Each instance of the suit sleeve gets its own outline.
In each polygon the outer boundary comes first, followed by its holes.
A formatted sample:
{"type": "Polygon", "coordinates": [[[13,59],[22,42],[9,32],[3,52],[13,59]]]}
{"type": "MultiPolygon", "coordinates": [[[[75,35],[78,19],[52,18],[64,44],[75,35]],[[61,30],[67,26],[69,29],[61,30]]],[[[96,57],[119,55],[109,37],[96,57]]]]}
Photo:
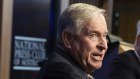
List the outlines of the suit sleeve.
{"type": "Polygon", "coordinates": [[[119,55],[118,58],[117,57],[111,65],[110,70],[111,70],[108,76],[109,78],[110,79],[137,79],[135,77],[135,73],[133,67],[134,64],[133,63],[130,58],[130,56],[124,55],[119,55]]]}

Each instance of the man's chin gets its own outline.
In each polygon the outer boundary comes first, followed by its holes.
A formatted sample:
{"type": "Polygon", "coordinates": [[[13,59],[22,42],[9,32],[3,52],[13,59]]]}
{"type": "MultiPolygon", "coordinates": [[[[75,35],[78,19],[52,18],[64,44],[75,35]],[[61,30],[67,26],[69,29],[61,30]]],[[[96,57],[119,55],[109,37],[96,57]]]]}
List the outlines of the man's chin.
{"type": "Polygon", "coordinates": [[[91,73],[100,68],[101,68],[102,64],[93,64],[95,65],[91,65],[90,69],[89,67],[89,72],[91,73]]]}
{"type": "Polygon", "coordinates": [[[95,70],[99,69],[100,67],[101,69],[102,63],[99,63],[94,65],[95,70]]]}

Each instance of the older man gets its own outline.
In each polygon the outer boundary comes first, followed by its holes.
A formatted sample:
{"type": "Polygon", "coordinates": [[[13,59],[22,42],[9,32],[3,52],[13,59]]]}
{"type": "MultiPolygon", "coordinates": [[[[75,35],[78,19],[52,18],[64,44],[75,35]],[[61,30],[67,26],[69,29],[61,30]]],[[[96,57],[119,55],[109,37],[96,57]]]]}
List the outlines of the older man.
{"type": "Polygon", "coordinates": [[[102,61],[104,57],[106,51],[108,47],[107,44],[107,38],[106,38],[108,33],[106,20],[105,17],[105,11],[93,5],[82,3],[77,3],[69,6],[62,14],[60,18],[58,23],[57,40],[57,44],[56,48],[52,54],[49,57],[45,64],[42,68],[41,71],[43,70],[45,72],[39,72],[43,74],[43,75],[38,78],[40,79],[90,79],[94,78],[89,74],[91,73],[102,66],[102,61]]]}

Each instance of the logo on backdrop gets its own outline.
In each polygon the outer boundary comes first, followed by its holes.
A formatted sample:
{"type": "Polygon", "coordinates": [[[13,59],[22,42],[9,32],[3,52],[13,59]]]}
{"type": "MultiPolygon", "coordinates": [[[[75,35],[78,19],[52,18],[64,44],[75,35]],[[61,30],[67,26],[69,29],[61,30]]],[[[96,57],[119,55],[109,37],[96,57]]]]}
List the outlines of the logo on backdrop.
{"type": "Polygon", "coordinates": [[[45,44],[47,40],[43,38],[39,38],[27,37],[19,36],[15,36],[14,41],[15,39],[14,44],[14,54],[13,58],[14,56],[13,62],[13,66],[14,64],[13,69],[16,70],[38,70],[41,68],[38,66],[38,62],[39,62],[45,59],[46,57],[46,53],[45,44]]]}

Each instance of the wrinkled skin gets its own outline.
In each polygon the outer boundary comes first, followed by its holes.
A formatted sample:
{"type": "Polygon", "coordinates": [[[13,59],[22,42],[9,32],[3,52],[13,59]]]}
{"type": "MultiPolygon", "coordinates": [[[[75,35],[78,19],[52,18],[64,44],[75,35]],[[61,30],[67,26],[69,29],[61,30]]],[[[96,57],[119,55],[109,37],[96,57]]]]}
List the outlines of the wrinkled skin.
{"type": "Polygon", "coordinates": [[[93,18],[95,19],[90,19],[92,20],[88,22],[90,23],[85,24],[85,27],[83,27],[79,35],[74,35],[71,37],[69,37],[69,41],[70,40],[68,44],[65,44],[65,46],[69,49],[71,54],[73,57],[81,66],[86,72],[86,73],[90,73],[97,69],[99,69],[102,65],[102,61],[104,57],[105,53],[106,52],[108,47],[107,45],[107,41],[106,37],[108,33],[107,26],[104,16],[100,14],[98,14],[93,18]]]}

